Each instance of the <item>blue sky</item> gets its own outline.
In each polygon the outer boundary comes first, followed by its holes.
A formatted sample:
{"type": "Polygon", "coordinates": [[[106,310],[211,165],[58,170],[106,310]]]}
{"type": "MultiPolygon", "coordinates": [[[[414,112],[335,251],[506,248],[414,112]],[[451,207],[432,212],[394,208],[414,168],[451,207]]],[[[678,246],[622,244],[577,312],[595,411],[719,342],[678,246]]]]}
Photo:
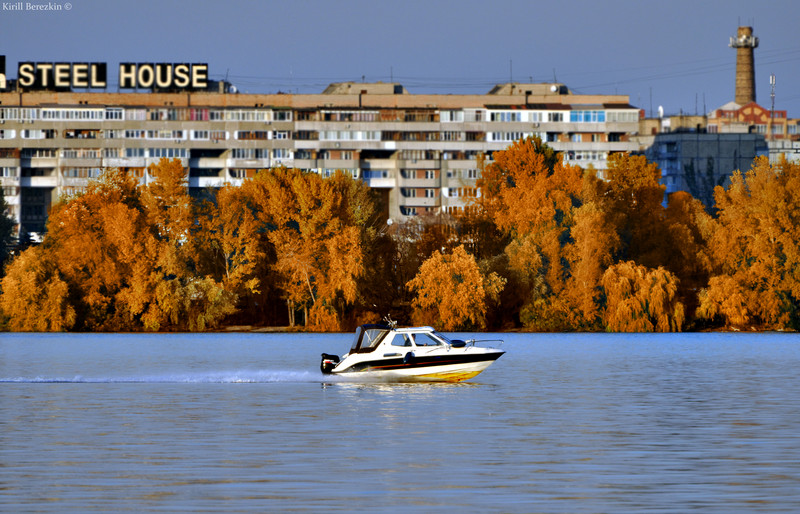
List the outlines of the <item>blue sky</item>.
{"type": "Polygon", "coordinates": [[[738,25],[752,25],[761,45],[755,50],[757,102],[770,107],[769,74],[777,75],[775,109],[788,110],[789,117],[800,117],[800,10],[795,0],[746,1],[742,0],[545,0],[287,0],[279,1],[229,0],[51,0],[61,11],[0,11],[0,22],[7,75],[14,78],[18,61],[107,62],[110,82],[115,82],[118,62],[208,62],[211,79],[227,78],[245,92],[283,92],[320,93],[329,82],[354,80],[402,82],[411,93],[486,93],[495,83],[558,80],[580,94],[628,94],[631,103],[648,111],[662,105],[667,113],[710,111],[734,98],[735,50],[727,47],[738,25]]]}

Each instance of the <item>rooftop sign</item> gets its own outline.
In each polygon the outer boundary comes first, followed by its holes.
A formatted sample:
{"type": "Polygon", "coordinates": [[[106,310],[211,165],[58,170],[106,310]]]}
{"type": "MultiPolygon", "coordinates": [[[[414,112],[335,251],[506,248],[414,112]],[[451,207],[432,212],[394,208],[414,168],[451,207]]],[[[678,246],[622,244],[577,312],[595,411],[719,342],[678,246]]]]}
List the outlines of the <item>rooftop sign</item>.
{"type": "MultiPolygon", "coordinates": [[[[38,90],[104,89],[108,87],[106,63],[100,62],[89,63],[85,62],[20,62],[18,66],[18,85],[23,89],[38,90]]],[[[208,88],[208,63],[120,63],[118,71],[118,84],[121,89],[181,90],[202,90],[208,88]]],[[[0,56],[0,89],[6,88],[5,65],[5,56],[0,56]]]]}

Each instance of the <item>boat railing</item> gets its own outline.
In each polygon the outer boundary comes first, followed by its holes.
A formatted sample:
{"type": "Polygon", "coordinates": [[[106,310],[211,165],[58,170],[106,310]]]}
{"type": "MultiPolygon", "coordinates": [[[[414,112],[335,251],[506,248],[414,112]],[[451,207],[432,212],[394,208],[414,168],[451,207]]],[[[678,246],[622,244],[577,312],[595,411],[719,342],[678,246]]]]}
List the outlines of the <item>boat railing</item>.
{"type": "Polygon", "coordinates": [[[499,343],[498,346],[502,346],[504,344],[504,340],[498,339],[470,339],[465,341],[467,345],[471,345],[473,346],[477,343],[499,343]]]}

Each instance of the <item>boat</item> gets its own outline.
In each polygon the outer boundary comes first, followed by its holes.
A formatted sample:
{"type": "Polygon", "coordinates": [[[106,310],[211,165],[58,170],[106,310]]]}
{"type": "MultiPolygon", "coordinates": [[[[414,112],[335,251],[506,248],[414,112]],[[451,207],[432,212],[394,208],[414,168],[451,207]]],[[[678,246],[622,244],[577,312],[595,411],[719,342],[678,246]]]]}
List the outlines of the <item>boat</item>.
{"type": "Polygon", "coordinates": [[[320,367],[323,374],[339,376],[347,379],[401,382],[417,381],[428,382],[458,382],[475,377],[506,352],[490,346],[480,346],[476,343],[498,342],[502,344],[503,340],[468,340],[450,339],[430,326],[398,328],[395,322],[390,321],[384,324],[365,324],[358,327],[349,352],[341,357],[323,352],[320,367]]]}

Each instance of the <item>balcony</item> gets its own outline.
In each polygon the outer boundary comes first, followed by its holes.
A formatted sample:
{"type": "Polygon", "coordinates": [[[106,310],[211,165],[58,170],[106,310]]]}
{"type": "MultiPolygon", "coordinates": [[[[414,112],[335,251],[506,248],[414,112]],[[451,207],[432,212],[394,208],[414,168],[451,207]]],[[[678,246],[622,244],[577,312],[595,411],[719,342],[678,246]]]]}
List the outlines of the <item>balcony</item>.
{"type": "Polygon", "coordinates": [[[20,187],[57,187],[57,176],[35,176],[33,177],[22,177],[20,180],[20,187]]]}
{"type": "Polygon", "coordinates": [[[407,198],[401,197],[399,200],[399,205],[406,207],[438,207],[441,205],[440,198],[442,197],[417,197],[407,198]]]}
{"type": "MultiPolygon", "coordinates": [[[[217,176],[215,177],[189,177],[188,183],[189,187],[194,188],[200,188],[223,187],[225,179],[222,177],[217,176]]],[[[241,183],[241,179],[229,179],[232,183],[237,180],[239,180],[238,185],[241,183]]]]}

